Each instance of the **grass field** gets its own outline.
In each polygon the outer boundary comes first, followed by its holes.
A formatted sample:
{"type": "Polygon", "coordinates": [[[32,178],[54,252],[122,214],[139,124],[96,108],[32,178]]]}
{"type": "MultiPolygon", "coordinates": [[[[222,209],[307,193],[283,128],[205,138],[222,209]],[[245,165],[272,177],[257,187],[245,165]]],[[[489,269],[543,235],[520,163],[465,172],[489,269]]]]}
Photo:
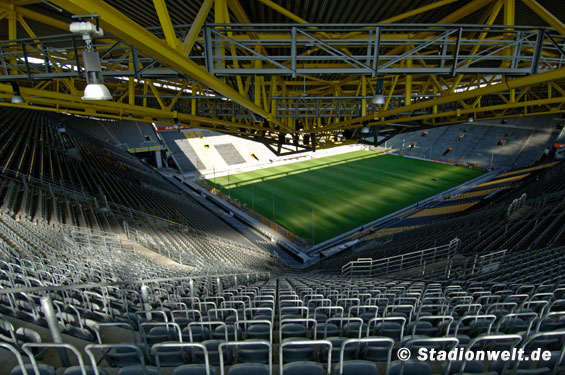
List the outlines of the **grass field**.
{"type": "Polygon", "coordinates": [[[458,185],[481,175],[481,171],[366,151],[358,151],[350,153],[316,159],[233,175],[222,177],[210,180],[210,184],[269,218],[306,240],[312,241],[314,231],[314,243],[319,243],[458,185]]]}

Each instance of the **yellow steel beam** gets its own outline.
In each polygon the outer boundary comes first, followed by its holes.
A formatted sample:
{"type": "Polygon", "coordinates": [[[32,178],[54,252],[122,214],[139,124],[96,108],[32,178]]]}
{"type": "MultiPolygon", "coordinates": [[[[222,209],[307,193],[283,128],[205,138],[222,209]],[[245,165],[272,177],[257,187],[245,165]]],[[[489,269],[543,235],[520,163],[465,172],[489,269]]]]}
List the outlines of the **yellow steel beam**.
{"type": "Polygon", "coordinates": [[[188,87],[188,83],[185,83],[178,91],[178,92],[167,107],[167,110],[172,110],[173,106],[177,103],[179,98],[184,92],[184,90],[188,87]]]}
{"type": "MultiPolygon", "coordinates": [[[[196,115],[197,111],[197,102],[195,98],[192,98],[191,101],[191,115],[196,115]]],[[[192,94],[194,95],[198,95],[199,89],[198,85],[192,85],[192,94]]]]}
{"type": "Polygon", "coordinates": [[[149,87],[151,90],[159,105],[161,109],[165,109],[166,107],[160,96],[160,94],[159,92],[151,80],[147,80],[149,87]]]}
{"type": "MultiPolygon", "coordinates": [[[[495,0],[473,0],[438,21],[437,24],[450,24],[454,23],[458,21],[462,18],[482,8],[495,0]]],[[[416,34],[411,36],[411,38],[416,39],[420,39],[431,35],[431,32],[420,32],[416,34]]],[[[390,50],[385,54],[389,55],[393,55],[398,54],[403,52],[401,46],[390,50]]]]}
{"type": "Polygon", "coordinates": [[[462,18],[465,17],[482,8],[494,0],[473,0],[468,3],[464,6],[446,16],[436,23],[441,24],[449,24],[454,23],[458,21],[462,18]]]}
{"type": "MultiPolygon", "coordinates": [[[[276,82],[278,78],[277,76],[273,76],[271,77],[270,88],[270,97],[272,98],[277,95],[278,88],[276,82]]],[[[270,111],[273,116],[277,115],[276,114],[276,103],[275,99],[271,99],[270,111]]]]}
{"type": "MultiPolygon", "coordinates": [[[[8,39],[11,40],[16,40],[17,38],[17,15],[16,11],[12,8],[12,9],[7,11],[8,15],[7,14],[8,20],[8,39]]],[[[9,60],[11,67],[15,66],[17,62],[15,58],[11,57],[9,60]]],[[[17,72],[15,68],[11,68],[13,69],[10,69],[10,74],[17,74],[17,72]]]]}
{"type": "Polygon", "coordinates": [[[168,45],[172,48],[177,48],[177,45],[179,42],[176,36],[166,5],[164,0],[152,0],[156,11],[163,31],[168,45]]]}
{"type": "Polygon", "coordinates": [[[554,15],[551,13],[535,0],[522,0],[522,2],[535,12],[541,18],[551,26],[555,28],[561,35],[565,35],[565,24],[554,15]]]}
{"type": "MultiPolygon", "coordinates": [[[[467,121],[467,116],[471,114],[480,115],[479,120],[494,118],[502,118],[537,115],[547,113],[552,113],[565,112],[565,108],[561,108],[565,102],[565,97],[558,97],[549,99],[533,100],[525,102],[512,103],[511,105],[501,104],[503,105],[495,105],[482,108],[481,107],[462,110],[456,110],[439,113],[433,113],[421,115],[404,115],[394,119],[394,124],[390,124],[387,120],[381,118],[370,122],[369,125],[386,125],[392,127],[403,127],[402,123],[408,122],[432,120],[434,122],[426,122],[427,124],[436,126],[453,124],[467,121]],[[540,108],[538,106],[545,106],[551,108],[549,105],[556,106],[551,112],[526,111],[528,107],[540,108]],[[508,109],[522,110],[519,112],[507,112],[508,109]]],[[[348,129],[359,128],[362,124],[351,124],[340,129],[348,129]]],[[[329,129],[326,126],[325,130],[329,129]]]]}
{"type": "MultiPolygon", "coordinates": [[[[441,0],[432,3],[409,11],[380,21],[379,23],[384,24],[392,23],[400,21],[409,17],[429,11],[460,0],[441,0]]],[[[342,38],[343,39],[351,38],[361,34],[358,32],[352,32],[344,35],[342,38]]]]}
{"type": "Polygon", "coordinates": [[[134,46],[139,50],[157,59],[163,63],[203,84],[211,89],[241,105],[245,108],[285,128],[283,124],[275,119],[267,112],[208,72],[204,68],[187,58],[182,52],[167,45],[154,35],[106,3],[93,0],[51,0],[55,4],[72,13],[79,14],[88,14],[96,12],[99,16],[101,26],[111,34],[134,46]]]}
{"type": "MultiPolygon", "coordinates": [[[[221,3],[216,2],[216,7],[221,6],[223,7],[222,11],[223,19],[221,19],[221,23],[229,23],[231,22],[229,14],[228,5],[226,1],[219,2],[221,3]]],[[[239,74],[236,78],[237,87],[240,94],[244,96],[244,86],[242,78],[239,74]]],[[[236,48],[234,44],[230,43],[230,51],[233,57],[237,56],[236,48]]],[[[233,63],[235,69],[239,69],[240,65],[238,60],[234,58],[233,63]]],[[[227,38],[233,38],[233,34],[231,31],[227,31],[227,38]]]]}
{"type": "MultiPolygon", "coordinates": [[[[28,24],[23,17],[19,14],[17,14],[17,19],[22,27],[31,38],[36,39],[37,37],[35,33],[28,24]]],[[[78,94],[78,91],[74,85],[72,84],[70,79],[61,79],[61,81],[69,90],[72,94],[78,94]]],[[[53,69],[58,73],[62,72],[61,68],[57,65],[53,63],[53,69]]]]}
{"type": "Polygon", "coordinates": [[[228,2],[228,6],[234,15],[238,23],[251,23],[251,22],[240,3],[239,0],[231,0],[228,2]]]}
{"type": "Polygon", "coordinates": [[[391,87],[387,96],[385,104],[384,104],[382,109],[386,110],[387,109],[389,105],[391,100],[392,100],[392,96],[394,92],[400,76],[399,75],[395,75],[392,82],[391,87]]]}
{"type": "Polygon", "coordinates": [[[515,0],[504,0],[504,25],[513,26],[514,26],[515,22],[515,0]]]}
{"type": "Polygon", "coordinates": [[[15,9],[16,12],[24,17],[59,29],[67,31],[69,30],[69,23],[60,21],[47,16],[37,12],[33,11],[21,6],[17,6],[13,8],[12,5],[5,2],[0,2],[0,8],[3,8],[7,10],[15,9]]]}
{"type": "Polygon", "coordinates": [[[289,11],[285,8],[277,4],[270,0],[257,0],[260,2],[290,19],[295,22],[303,24],[307,24],[309,22],[289,11]]]}
{"type": "MultiPolygon", "coordinates": [[[[33,98],[32,104],[22,104],[17,106],[21,108],[34,108],[52,110],[59,112],[67,112],[69,109],[77,111],[84,111],[101,117],[116,118],[125,118],[129,114],[140,117],[146,117],[157,120],[171,120],[177,115],[179,120],[189,122],[191,121],[206,124],[217,124],[221,126],[236,127],[253,129],[257,126],[244,123],[235,123],[214,118],[195,116],[182,113],[175,113],[166,108],[162,109],[152,108],[109,101],[99,102],[86,102],[81,100],[80,96],[51,91],[32,88],[21,87],[20,90],[23,97],[27,99],[33,98]]],[[[11,97],[12,93],[12,87],[8,84],[0,83],[0,94],[4,97],[11,97]]]]}
{"type": "Polygon", "coordinates": [[[8,38],[9,40],[13,40],[17,39],[17,14],[15,10],[13,10],[8,13],[8,38]]]}
{"type": "Polygon", "coordinates": [[[429,11],[460,0],[439,0],[441,1],[436,1],[432,3],[400,14],[386,19],[379,22],[380,23],[394,23],[413,16],[416,15],[427,12],[429,11]]]}
{"type": "MultiPolygon", "coordinates": [[[[502,8],[503,1],[515,1],[513,0],[497,0],[489,10],[489,14],[485,21],[487,25],[492,25],[495,21],[502,8]]],[[[456,88],[464,75],[460,74],[456,77],[455,81],[450,90],[452,94],[456,88]]],[[[480,43],[476,43],[473,47],[469,55],[476,55],[480,47],[480,43]]],[[[484,40],[488,34],[485,32],[479,34],[478,40],[484,40]]],[[[467,60],[466,63],[471,60],[467,60]]]]}
{"type": "MultiPolygon", "coordinates": [[[[384,111],[378,114],[378,118],[384,118],[388,116],[396,115],[405,112],[410,112],[431,107],[435,105],[439,105],[474,98],[479,96],[509,91],[514,88],[533,85],[545,82],[553,81],[561,79],[565,76],[565,68],[555,70],[519,78],[512,80],[505,80],[500,83],[480,88],[447,95],[432,99],[384,111]]],[[[353,123],[360,123],[365,120],[370,120],[374,117],[372,115],[339,122],[331,127],[338,129],[341,125],[347,125],[353,123]]]]}
{"type": "MultiPolygon", "coordinates": [[[[412,101],[412,75],[408,73],[405,77],[405,105],[410,105],[412,101]]],[[[406,62],[406,67],[411,69],[412,65],[412,59],[407,59],[406,62]]]]}
{"type": "MultiPolygon", "coordinates": [[[[229,8],[234,15],[238,23],[251,23],[251,22],[240,3],[238,0],[231,0],[227,2],[229,8]]],[[[256,40],[263,39],[263,34],[259,34],[255,32],[250,32],[246,35],[241,36],[248,39],[251,38],[256,40]]],[[[268,55],[268,53],[264,46],[260,45],[260,52],[265,55],[268,55]]],[[[235,40],[239,39],[239,36],[232,36],[231,38],[235,39],[235,40]]]]}
{"type": "Polygon", "coordinates": [[[184,46],[184,53],[187,57],[189,55],[196,40],[199,34],[201,29],[205,22],[212,6],[215,0],[204,0],[183,42],[184,46]]]}
{"type": "MultiPolygon", "coordinates": [[[[508,104],[495,105],[482,108],[473,108],[465,110],[455,111],[450,111],[438,114],[434,117],[439,118],[446,117],[446,118],[459,116],[464,118],[463,122],[466,121],[466,116],[473,114],[480,114],[485,113],[485,116],[481,116],[479,120],[483,120],[487,116],[486,114],[501,111],[505,112],[509,109],[518,109],[522,108],[544,106],[561,104],[565,103],[565,97],[558,97],[554,98],[548,99],[531,100],[523,102],[519,102],[508,104]]],[[[526,115],[536,115],[540,114],[539,112],[529,111],[519,113],[511,112],[503,116],[500,114],[495,118],[510,117],[514,117],[526,115]]],[[[431,119],[431,115],[420,115],[422,116],[406,117],[395,119],[395,122],[400,122],[418,120],[431,119]]],[[[435,123],[435,125],[445,125],[454,123],[453,118],[444,122],[439,123],[435,123]]],[[[564,112],[565,109],[558,109],[554,112],[564,112]]]]}

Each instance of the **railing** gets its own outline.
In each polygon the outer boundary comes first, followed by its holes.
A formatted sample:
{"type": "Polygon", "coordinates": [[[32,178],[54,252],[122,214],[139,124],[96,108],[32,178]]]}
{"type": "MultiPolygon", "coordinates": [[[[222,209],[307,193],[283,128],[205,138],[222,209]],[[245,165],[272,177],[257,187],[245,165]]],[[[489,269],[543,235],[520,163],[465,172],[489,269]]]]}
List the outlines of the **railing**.
{"type": "Polygon", "coordinates": [[[521,198],[514,199],[510,205],[509,206],[507,212],[507,216],[509,217],[514,213],[518,211],[523,205],[527,198],[527,194],[523,193],[520,197],[521,198]]]}
{"type": "Polygon", "coordinates": [[[458,251],[461,245],[461,241],[455,237],[449,244],[441,246],[403,254],[386,258],[374,260],[371,258],[360,258],[355,261],[351,261],[342,267],[342,275],[351,276],[367,276],[382,275],[411,268],[421,267],[434,262],[451,259],[458,251]]]}
{"type": "Polygon", "coordinates": [[[505,249],[483,255],[475,257],[475,261],[473,265],[472,274],[479,273],[490,272],[490,270],[497,269],[500,264],[505,258],[508,251],[509,250],[505,249]]]}
{"type": "Polygon", "coordinates": [[[97,234],[91,233],[87,231],[81,230],[72,230],[71,233],[71,238],[77,243],[84,246],[88,245],[92,247],[97,247],[102,246],[108,250],[113,249],[123,249],[122,245],[118,236],[109,233],[103,234],[97,234]]]}
{"type": "Polygon", "coordinates": [[[463,261],[456,265],[451,271],[458,279],[470,277],[476,275],[483,275],[497,271],[510,253],[507,249],[503,249],[481,255],[477,254],[468,257],[463,261]]]}

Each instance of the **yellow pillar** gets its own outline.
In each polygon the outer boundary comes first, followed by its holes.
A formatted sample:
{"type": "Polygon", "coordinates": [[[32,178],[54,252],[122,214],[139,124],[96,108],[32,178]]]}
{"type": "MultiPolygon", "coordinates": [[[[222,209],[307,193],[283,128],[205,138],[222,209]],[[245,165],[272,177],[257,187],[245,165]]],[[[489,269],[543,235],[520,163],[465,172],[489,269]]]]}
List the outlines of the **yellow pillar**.
{"type": "MultiPolygon", "coordinates": [[[[8,11],[8,38],[9,40],[13,40],[17,39],[17,14],[15,10],[16,9],[12,9],[8,11]]],[[[14,58],[10,58],[10,65],[14,66],[17,64],[17,60],[14,58]]],[[[17,73],[16,69],[12,69],[10,73],[13,74],[17,74],[17,73]]]]}
{"type": "MultiPolygon", "coordinates": [[[[135,105],[135,78],[133,77],[129,77],[128,80],[128,103],[131,105],[135,105]]],[[[133,55],[131,52],[129,58],[130,60],[128,64],[128,68],[131,72],[134,69],[133,64],[133,55]]]]}
{"type": "Polygon", "coordinates": [[[504,0],[504,25],[513,26],[515,25],[515,0],[504,0]]]}
{"type": "MultiPolygon", "coordinates": [[[[197,111],[196,112],[197,103],[197,99],[193,98],[191,100],[191,115],[196,115],[197,111]]],[[[192,95],[194,96],[198,95],[198,86],[194,85],[192,87],[192,95]]]]}
{"type": "MultiPolygon", "coordinates": [[[[405,77],[405,105],[409,105],[411,104],[412,90],[412,75],[408,73],[405,77]]],[[[411,69],[412,65],[412,59],[407,59],[406,62],[406,67],[411,69]]]]}

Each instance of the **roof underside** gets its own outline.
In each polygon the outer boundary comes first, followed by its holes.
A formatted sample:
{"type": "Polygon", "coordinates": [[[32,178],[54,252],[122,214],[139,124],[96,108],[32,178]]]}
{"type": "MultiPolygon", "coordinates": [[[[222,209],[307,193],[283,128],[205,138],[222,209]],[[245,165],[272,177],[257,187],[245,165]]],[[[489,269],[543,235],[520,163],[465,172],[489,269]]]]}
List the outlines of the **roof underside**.
{"type": "MultiPolygon", "coordinates": [[[[352,1],[336,0],[274,0],[277,4],[310,23],[377,23],[392,17],[436,2],[436,0],[419,0],[401,1],[379,0],[356,0],[352,1]]],[[[106,2],[145,28],[159,27],[160,23],[152,0],[111,0],[106,2]]],[[[257,0],[240,0],[240,3],[251,23],[293,23],[293,20],[257,0]]],[[[166,3],[173,25],[192,24],[202,4],[202,0],[167,0],[166,3]]],[[[435,23],[468,3],[477,0],[459,0],[428,12],[423,12],[399,21],[403,23],[435,23]]],[[[522,2],[516,1],[515,24],[526,26],[546,26],[545,22],[535,13],[522,2]]],[[[54,18],[66,21],[70,18],[70,13],[65,11],[59,12],[52,7],[44,3],[38,3],[27,6],[31,9],[54,18]]],[[[562,0],[540,0],[539,3],[559,19],[565,21],[565,7],[562,0]]],[[[479,24],[483,12],[479,10],[461,19],[458,23],[463,24],[479,24]]],[[[207,22],[214,23],[214,13],[210,12],[207,18],[207,22]]],[[[6,27],[2,27],[0,37],[7,39],[6,27]]],[[[501,24],[503,15],[500,14],[494,24],[501,24]]],[[[237,18],[230,12],[231,22],[238,22],[237,18]]],[[[47,27],[44,33],[49,34],[56,30],[47,27]]]]}
{"type": "MultiPolygon", "coordinates": [[[[0,75],[0,98],[11,98],[12,87],[7,84],[15,76],[26,96],[37,98],[35,105],[53,110],[118,118],[131,116],[139,120],[171,124],[175,118],[184,126],[209,127],[214,130],[277,139],[280,133],[321,134],[328,140],[337,138],[336,131],[356,130],[366,126],[382,126],[381,130],[402,131],[403,127],[444,125],[465,121],[470,114],[480,118],[495,118],[538,113],[560,113],[565,111],[565,87],[562,74],[551,74],[555,70],[563,70],[565,35],[563,0],[244,0],[212,0],[203,22],[214,34],[214,45],[206,46],[204,28],[198,28],[190,56],[179,55],[178,41],[183,42],[192,25],[199,25],[198,15],[210,0],[13,0],[15,7],[36,15],[24,14],[10,30],[10,5],[0,4],[0,40],[9,40],[9,34],[28,39],[27,53],[35,47],[30,30],[38,37],[68,34],[67,25],[73,21],[72,15],[97,13],[108,38],[95,45],[101,54],[104,79],[114,97],[112,105],[81,102],[80,95],[86,83],[81,71],[83,41],[47,45],[54,54],[44,59],[51,62],[69,56],[61,67],[71,70],[62,78],[52,76],[43,83],[31,74],[55,73],[37,63],[30,68],[20,60],[18,68],[4,68],[0,75]],[[382,27],[382,44],[377,43],[377,34],[366,31],[390,24],[426,24],[418,29],[382,27]],[[378,85],[388,98],[385,105],[373,106],[369,100],[377,91],[378,85]],[[299,41],[291,55],[290,24],[300,27],[299,41]],[[131,78],[134,61],[148,76],[131,78]],[[264,24],[250,32],[238,24],[264,24]],[[461,34],[462,25],[484,25],[461,34]],[[432,24],[456,25],[428,32],[432,24]],[[456,71],[474,58],[471,69],[456,71]],[[171,27],[167,37],[167,25],[163,17],[163,7],[171,27]],[[340,31],[343,24],[351,24],[352,30],[340,31]],[[503,25],[518,26],[511,34],[503,25]],[[538,35],[540,25],[549,33],[538,35]],[[512,89],[507,83],[512,80],[516,85],[512,89]],[[318,24],[317,28],[300,24],[318,24]],[[547,12],[555,19],[548,21],[547,12]],[[133,60],[134,53],[142,60],[133,60]]],[[[37,59],[42,60],[41,52],[34,52],[37,59]]]]}

